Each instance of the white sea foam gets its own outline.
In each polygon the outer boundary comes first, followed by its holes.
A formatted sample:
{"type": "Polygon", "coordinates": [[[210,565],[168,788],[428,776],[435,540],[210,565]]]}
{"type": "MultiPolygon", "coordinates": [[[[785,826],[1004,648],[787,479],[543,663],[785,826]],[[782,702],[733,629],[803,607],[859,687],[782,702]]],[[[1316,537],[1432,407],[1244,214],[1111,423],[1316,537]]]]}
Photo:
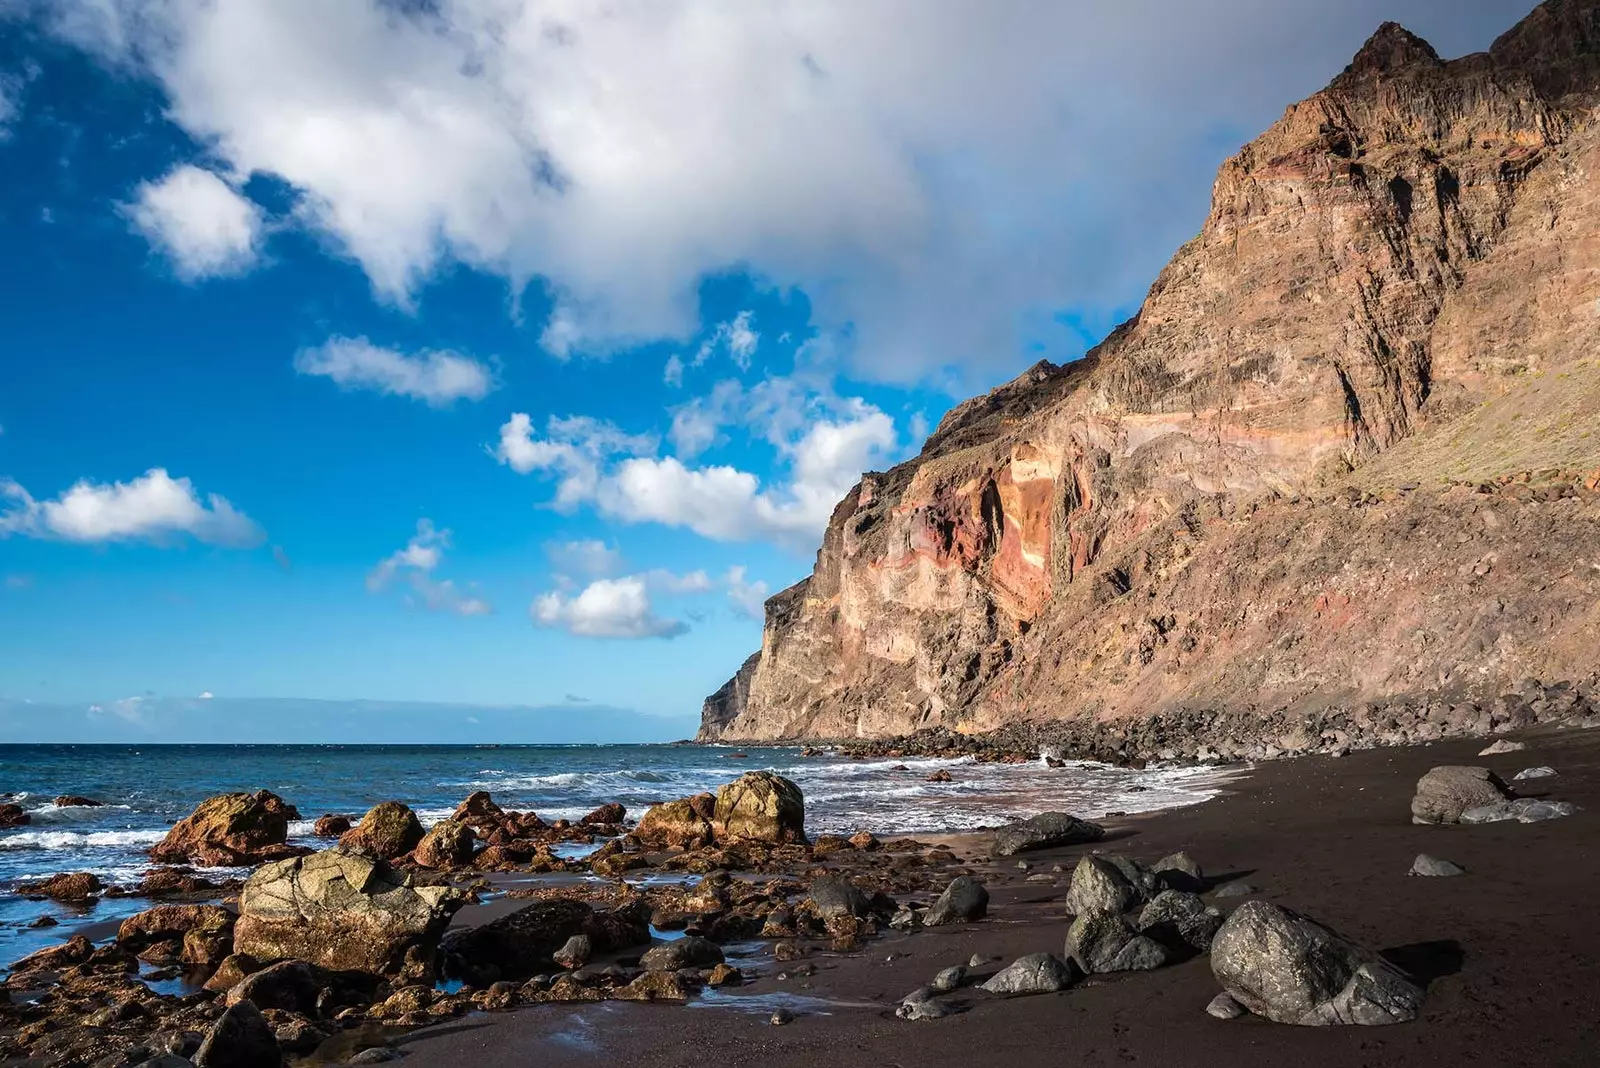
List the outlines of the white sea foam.
{"type": "Polygon", "coordinates": [[[48,850],[78,850],[92,848],[122,848],[152,845],[162,840],[167,833],[162,830],[121,830],[88,832],[54,831],[27,831],[0,837],[0,849],[15,850],[31,849],[48,850]]]}

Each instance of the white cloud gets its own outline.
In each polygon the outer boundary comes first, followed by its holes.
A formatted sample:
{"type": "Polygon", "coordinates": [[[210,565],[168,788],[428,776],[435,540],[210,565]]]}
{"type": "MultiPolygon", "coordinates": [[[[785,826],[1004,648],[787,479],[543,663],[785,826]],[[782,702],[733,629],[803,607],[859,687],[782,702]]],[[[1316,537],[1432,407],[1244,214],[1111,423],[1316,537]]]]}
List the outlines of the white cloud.
{"type": "Polygon", "coordinates": [[[371,344],[366,338],[334,337],[319,347],[300,350],[293,363],[299,374],[327,377],[344,389],[368,390],[420,400],[439,408],[461,399],[480,400],[495,387],[494,376],[486,364],[454,352],[425,350],[413,356],[371,344]]]}
{"type": "Polygon", "coordinates": [[[581,416],[549,419],[545,438],[534,438],[531,417],[525,413],[515,413],[500,429],[500,441],[493,454],[503,464],[522,474],[538,471],[554,474],[560,478],[554,506],[566,512],[594,496],[605,459],[617,455],[646,455],[655,452],[656,440],[646,435],[628,435],[609,422],[581,416]]]}
{"type": "Polygon", "coordinates": [[[210,700],[214,699],[214,694],[208,690],[204,691],[197,695],[197,699],[202,700],[210,700]]]}
{"type": "Polygon", "coordinates": [[[443,264],[459,261],[518,281],[542,275],[566,308],[545,333],[552,351],[605,347],[613,339],[692,335],[700,279],[738,266],[806,290],[824,332],[854,331],[856,371],[878,377],[912,376],[959,362],[997,372],[1016,366],[1018,335],[1049,315],[1067,305],[1126,306],[1201,218],[1211,173],[1223,154],[1339,70],[1383,16],[1412,21],[1446,51],[1482,46],[1520,12],[1503,1],[1361,0],[1340,4],[1263,4],[1255,0],[973,4],[896,0],[734,4],[452,0],[404,4],[374,0],[57,0],[29,5],[56,31],[162,86],[169,116],[234,175],[273,174],[299,193],[298,219],[361,264],[377,290],[402,303],[443,264]]]}
{"type": "Polygon", "coordinates": [[[22,84],[20,79],[9,75],[0,75],[0,143],[7,141],[12,135],[12,127],[21,115],[21,100],[22,84]]]}
{"type": "Polygon", "coordinates": [[[16,481],[0,480],[0,497],[12,501],[10,509],[0,513],[0,538],[11,534],[86,543],[132,540],[170,541],[184,534],[204,543],[230,547],[253,547],[265,539],[261,528],[224,498],[212,493],[202,502],[188,478],[173,479],[164,469],[154,468],[127,483],[101,484],[82,479],[54,500],[37,501],[16,481]]]}
{"type": "Polygon", "coordinates": [[[561,573],[603,577],[619,571],[623,565],[623,558],[620,550],[599,540],[590,539],[547,544],[546,553],[553,566],[561,573]]]}
{"type": "Polygon", "coordinates": [[[669,358],[663,369],[663,381],[666,385],[677,388],[682,386],[684,367],[683,361],[677,354],[673,354],[669,358]]]}
{"type": "Polygon", "coordinates": [[[746,310],[738,313],[734,319],[717,324],[711,334],[701,345],[690,365],[697,368],[706,364],[719,348],[725,349],[729,356],[742,370],[748,368],[759,346],[760,336],[752,327],[753,311],[746,310]]]}
{"type": "Polygon", "coordinates": [[[540,596],[531,606],[530,614],[536,625],[562,629],[581,637],[634,639],[659,637],[671,638],[686,632],[689,628],[683,622],[660,617],[654,612],[646,579],[640,576],[596,580],[575,596],[569,597],[556,591],[540,596]]]}
{"type": "Polygon", "coordinates": [[[187,281],[245,273],[257,263],[264,226],[261,210],[212,171],[186,164],[176,167],[158,181],[141,183],[132,202],[122,207],[135,229],[171,259],[175,272],[187,281]]]}
{"type": "Polygon", "coordinates": [[[651,590],[677,595],[709,592],[713,587],[712,581],[704,570],[698,570],[680,575],[664,569],[653,569],[642,576],[651,590]]]}
{"type": "Polygon", "coordinates": [[[461,592],[452,580],[440,580],[432,576],[450,545],[451,532],[446,529],[437,529],[428,518],[418,520],[415,534],[406,545],[378,564],[368,576],[366,582],[369,592],[377,593],[386,589],[399,577],[403,577],[416,598],[427,610],[448,612],[464,616],[488,615],[493,607],[484,599],[461,592]]]}
{"type": "Polygon", "coordinates": [[[739,615],[759,621],[763,621],[765,617],[764,604],[769,595],[768,584],[760,580],[746,581],[746,569],[743,565],[729,568],[724,580],[727,586],[727,595],[735,610],[739,615]]]}

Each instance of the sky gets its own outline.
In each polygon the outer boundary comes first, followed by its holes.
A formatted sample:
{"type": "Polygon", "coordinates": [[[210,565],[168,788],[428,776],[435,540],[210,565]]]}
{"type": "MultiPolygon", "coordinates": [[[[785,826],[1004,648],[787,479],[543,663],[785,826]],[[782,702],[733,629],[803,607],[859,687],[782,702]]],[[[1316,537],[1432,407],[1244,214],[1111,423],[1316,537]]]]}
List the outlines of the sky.
{"type": "Polygon", "coordinates": [[[478,707],[557,717],[561,738],[689,735],[700,705],[761,642],[761,601],[808,574],[828,513],[860,475],[908,459],[947,408],[1037,362],[1073,360],[1134,310],[1162,264],[1202,223],[1217,164],[1338,72],[1383,19],[1399,20],[1450,56],[1481,49],[1529,10],[1528,0],[1261,0],[1086,2],[573,0],[0,0],[0,739],[221,739],[296,702],[275,737],[299,741],[324,710],[406,706],[463,725],[478,707]]]}

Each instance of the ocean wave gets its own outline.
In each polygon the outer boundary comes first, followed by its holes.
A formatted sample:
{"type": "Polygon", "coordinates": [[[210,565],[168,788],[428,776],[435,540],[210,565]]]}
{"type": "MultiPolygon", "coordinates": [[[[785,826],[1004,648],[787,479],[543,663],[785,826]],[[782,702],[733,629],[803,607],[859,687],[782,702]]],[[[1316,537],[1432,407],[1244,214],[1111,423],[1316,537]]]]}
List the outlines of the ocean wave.
{"type": "Polygon", "coordinates": [[[61,831],[28,831],[0,837],[0,849],[11,850],[79,850],[93,848],[124,848],[153,845],[166,837],[166,830],[130,830],[83,832],[61,831]]]}

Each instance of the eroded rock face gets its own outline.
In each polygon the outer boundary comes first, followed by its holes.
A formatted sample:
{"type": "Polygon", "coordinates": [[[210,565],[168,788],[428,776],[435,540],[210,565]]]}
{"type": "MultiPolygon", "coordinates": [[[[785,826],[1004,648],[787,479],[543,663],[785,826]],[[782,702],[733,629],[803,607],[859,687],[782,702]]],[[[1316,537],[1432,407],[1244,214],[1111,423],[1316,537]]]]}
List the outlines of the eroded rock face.
{"type": "Polygon", "coordinates": [[[273,863],[255,872],[244,886],[234,936],[234,949],[259,961],[302,960],[334,971],[359,971],[408,981],[432,977],[437,946],[452,914],[465,902],[465,896],[450,887],[413,885],[412,880],[380,860],[338,847],[307,856],[273,863]]]}
{"type": "Polygon", "coordinates": [[[1204,226],[1157,278],[1139,312],[1079,362],[1042,365],[950,411],[915,460],[865,477],[834,509],[812,575],[767,601],[762,651],[707,703],[701,740],[873,737],[943,726],[970,732],[1041,720],[1132,718],[1181,708],[1283,707],[1337,691],[1362,701],[1453,684],[1500,688],[1522,677],[1584,678],[1591,669],[1600,580],[1585,574],[1581,597],[1539,580],[1555,559],[1590,559],[1600,545],[1600,494],[1588,487],[1600,463],[1600,438],[1582,435],[1600,401],[1591,311],[1600,295],[1600,78],[1592,4],[1564,0],[1544,6],[1485,53],[1448,62],[1398,26],[1383,26],[1350,67],[1221,166],[1204,226]]]}
{"type": "Polygon", "coordinates": [[[275,794],[263,790],[253,794],[239,793],[216,796],[201,803],[192,814],[174,826],[162,842],[151,848],[149,856],[158,861],[176,864],[194,863],[206,866],[238,866],[255,864],[304,852],[286,844],[289,820],[298,818],[298,812],[275,794]]]}
{"type": "Polygon", "coordinates": [[[1423,1005],[1424,990],[1378,956],[1303,915],[1267,902],[1250,901],[1229,916],[1213,940],[1211,952],[1212,971],[1227,993],[1248,1011],[1280,1023],[1316,1026],[1339,1024],[1379,1025],[1415,1020],[1423,1005]]]}

